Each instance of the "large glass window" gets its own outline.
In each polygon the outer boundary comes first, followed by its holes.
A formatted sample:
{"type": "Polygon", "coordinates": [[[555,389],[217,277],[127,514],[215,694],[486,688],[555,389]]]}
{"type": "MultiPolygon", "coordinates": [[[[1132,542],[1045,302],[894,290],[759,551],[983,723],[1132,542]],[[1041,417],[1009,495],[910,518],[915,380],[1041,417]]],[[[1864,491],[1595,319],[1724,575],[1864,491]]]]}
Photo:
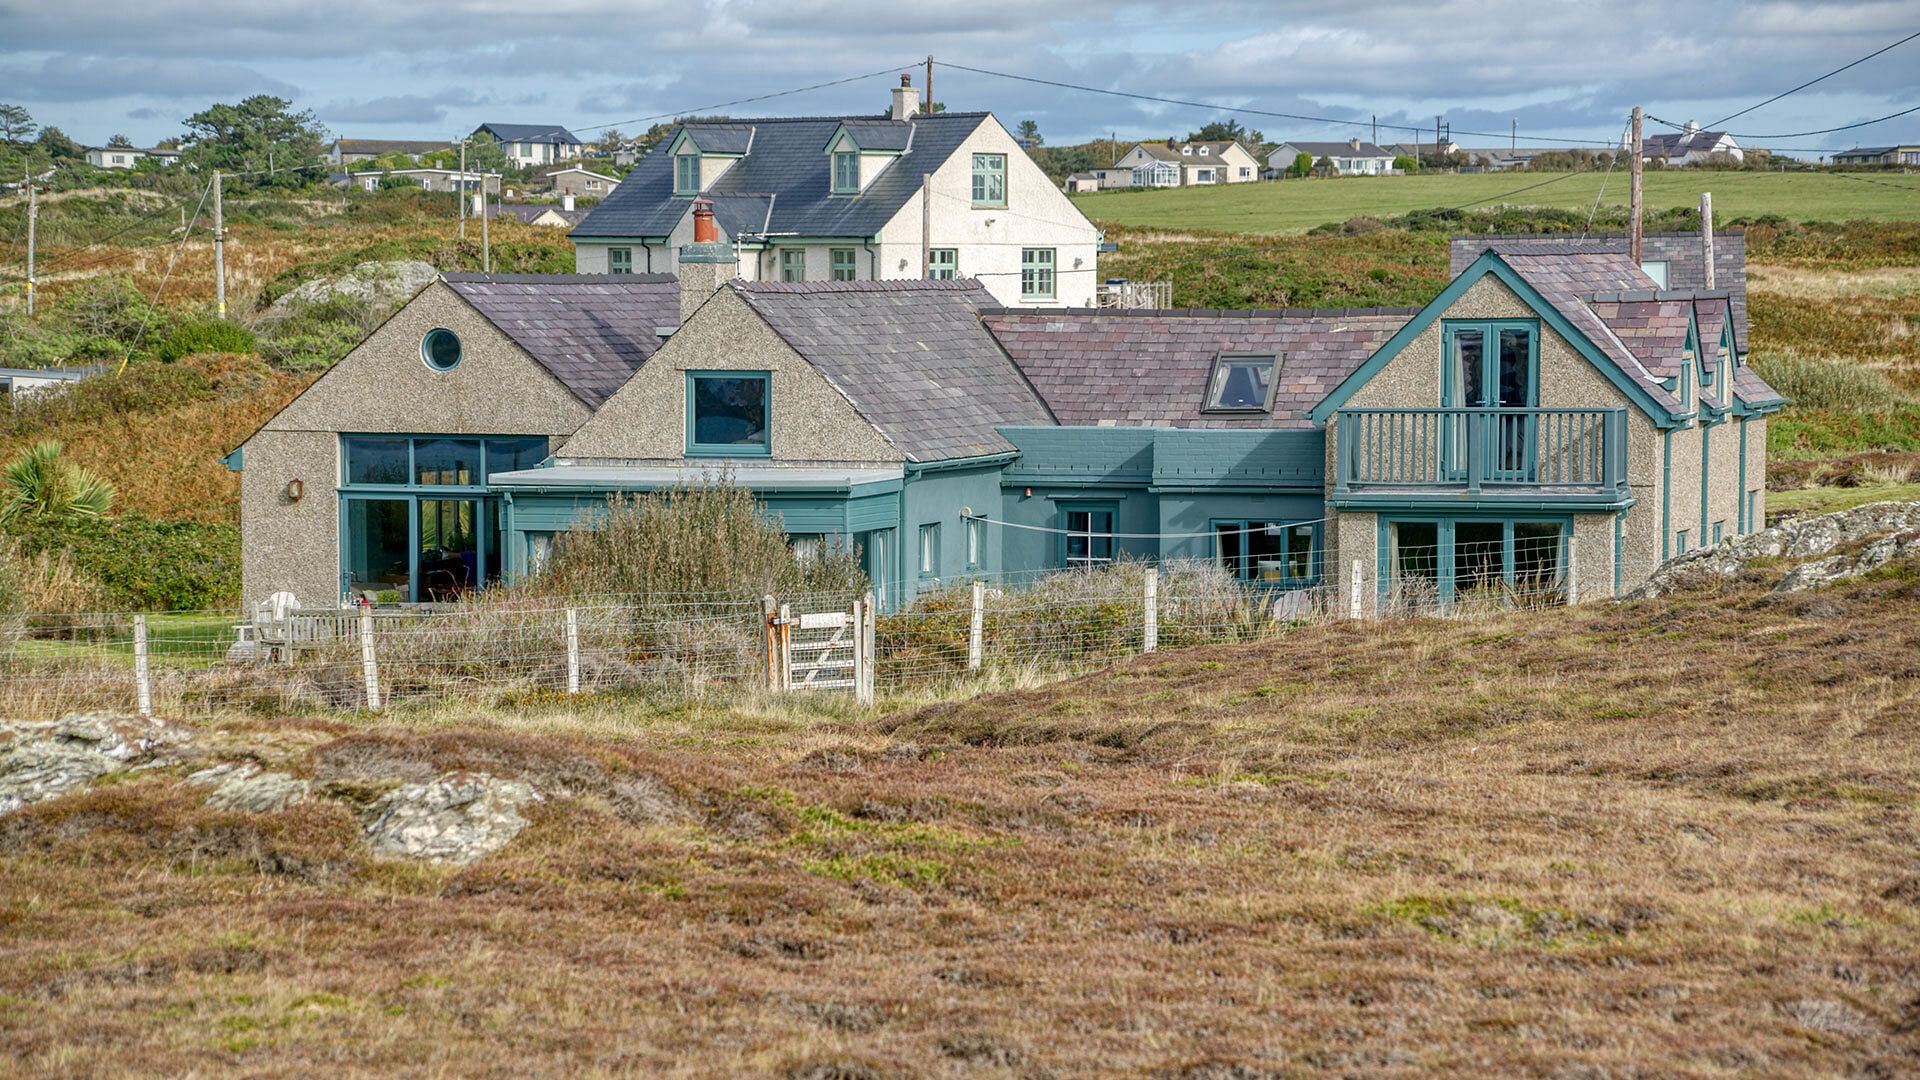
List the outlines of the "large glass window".
{"type": "Polygon", "coordinates": [[[688,454],[765,455],[769,453],[770,375],[764,372],[689,372],[687,386],[688,454]]]}
{"type": "Polygon", "coordinates": [[[780,279],[785,282],[802,282],[806,280],[805,266],[807,261],[805,249],[789,248],[779,250],[780,279]]]}
{"type": "Polygon", "coordinates": [[[410,473],[410,439],[364,436],[347,436],[342,439],[345,464],[343,471],[346,484],[407,484],[410,473]]]}
{"type": "Polygon", "coordinates": [[[1384,525],[1382,539],[1388,553],[1384,573],[1394,602],[1413,611],[1442,607],[1461,600],[1537,602],[1559,596],[1564,590],[1565,545],[1569,531],[1567,522],[1474,518],[1391,520],[1384,525]]]}
{"type": "Polygon", "coordinates": [[[1023,299],[1050,299],[1056,297],[1055,264],[1056,250],[1051,248],[1022,248],[1021,295],[1023,299]]]}
{"type": "Polygon", "coordinates": [[[700,189],[700,161],[698,155],[690,154],[682,154],[675,157],[674,191],[676,195],[686,195],[697,194],[700,189]]]}
{"type": "Polygon", "coordinates": [[[1110,506],[1068,506],[1061,510],[1061,526],[1064,531],[1063,558],[1064,565],[1069,568],[1080,568],[1111,563],[1114,556],[1114,522],[1117,508],[1110,506]]]}
{"type": "Polygon", "coordinates": [[[1265,411],[1270,408],[1277,357],[1222,354],[1216,359],[1208,387],[1205,408],[1211,411],[1265,411]]]}
{"type": "Polygon", "coordinates": [[[543,436],[516,438],[490,439],[485,441],[485,461],[486,475],[489,479],[496,473],[535,468],[546,458],[548,451],[548,438],[543,436]]]}
{"type": "Polygon", "coordinates": [[[830,252],[830,280],[835,281],[854,281],[857,277],[856,250],[849,248],[832,248],[830,252]]]}
{"type": "Polygon", "coordinates": [[[1214,521],[1217,556],[1222,566],[1239,580],[1267,585],[1294,586],[1310,584],[1318,577],[1315,525],[1255,520],[1214,521]]]}
{"type": "Polygon", "coordinates": [[[971,155],[971,201],[978,206],[1004,207],[1007,203],[1006,188],[1006,155],[979,153],[971,155]]]}
{"type": "Polygon", "coordinates": [[[468,439],[431,438],[414,440],[414,466],[415,484],[426,485],[478,486],[483,482],[481,439],[468,439]]]}
{"type": "Polygon", "coordinates": [[[351,498],[346,500],[345,549],[342,553],[344,585],[348,596],[373,602],[404,602],[411,599],[410,499],[400,498],[351,498]]]}
{"type": "Polygon", "coordinates": [[[860,190],[859,171],[859,155],[855,152],[837,152],[832,155],[832,191],[837,194],[847,194],[856,193],[860,190]]]}
{"type": "Polygon", "coordinates": [[[421,499],[418,504],[420,545],[418,567],[420,600],[431,602],[454,601],[481,581],[481,503],[477,499],[421,499]]]}
{"type": "Polygon", "coordinates": [[[929,252],[928,278],[935,280],[952,280],[958,276],[957,248],[931,248],[929,252]]]}

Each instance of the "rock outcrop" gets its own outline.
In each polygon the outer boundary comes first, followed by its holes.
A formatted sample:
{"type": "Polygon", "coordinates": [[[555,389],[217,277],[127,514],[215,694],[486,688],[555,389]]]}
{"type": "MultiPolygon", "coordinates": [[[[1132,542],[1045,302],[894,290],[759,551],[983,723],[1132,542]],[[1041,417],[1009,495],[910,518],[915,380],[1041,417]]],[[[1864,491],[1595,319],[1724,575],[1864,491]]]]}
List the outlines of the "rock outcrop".
{"type": "Polygon", "coordinates": [[[466,865],[504,846],[528,824],[518,810],[539,797],[530,784],[475,773],[449,773],[429,782],[405,784],[378,799],[368,810],[364,830],[371,849],[378,855],[466,865]]]}
{"type": "Polygon", "coordinates": [[[1776,587],[1778,591],[1797,591],[1856,576],[1898,558],[1920,553],[1920,502],[1883,502],[1813,517],[1794,518],[1758,532],[1726,540],[1719,545],[1688,552],[1665,563],[1651,577],[1626,595],[1626,599],[1654,598],[1703,581],[1736,576],[1752,562],[1763,559],[1807,559],[1827,555],[1836,548],[1876,538],[1883,538],[1856,552],[1821,559],[1794,569],[1776,587]]]}
{"type": "Polygon", "coordinates": [[[297,307],[321,303],[338,298],[357,300],[376,308],[390,308],[406,302],[437,277],[439,271],[430,263],[417,260],[387,260],[360,263],[341,276],[308,281],[276,299],[268,309],[272,315],[286,315],[297,307]]]}
{"type": "Polygon", "coordinates": [[[205,802],[209,806],[218,809],[238,810],[256,813],[273,813],[304,800],[311,793],[311,783],[283,772],[263,772],[253,763],[222,763],[187,776],[185,783],[217,785],[205,802]]]}
{"type": "Polygon", "coordinates": [[[140,765],[164,764],[173,748],[191,737],[186,729],[160,721],[107,713],[85,713],[45,722],[0,722],[0,814],[84,785],[106,774],[140,765]]]}

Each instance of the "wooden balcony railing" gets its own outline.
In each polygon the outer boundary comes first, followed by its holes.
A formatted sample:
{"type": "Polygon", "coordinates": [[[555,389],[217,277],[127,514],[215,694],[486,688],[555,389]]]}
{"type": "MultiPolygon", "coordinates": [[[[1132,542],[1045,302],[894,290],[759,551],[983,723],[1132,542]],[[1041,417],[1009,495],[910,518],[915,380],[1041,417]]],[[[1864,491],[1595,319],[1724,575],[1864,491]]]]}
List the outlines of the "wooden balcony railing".
{"type": "Polygon", "coordinates": [[[1367,409],[1340,409],[1336,424],[1336,493],[1433,492],[1561,493],[1586,496],[1626,493],[1625,408],[1443,408],[1367,409]]]}

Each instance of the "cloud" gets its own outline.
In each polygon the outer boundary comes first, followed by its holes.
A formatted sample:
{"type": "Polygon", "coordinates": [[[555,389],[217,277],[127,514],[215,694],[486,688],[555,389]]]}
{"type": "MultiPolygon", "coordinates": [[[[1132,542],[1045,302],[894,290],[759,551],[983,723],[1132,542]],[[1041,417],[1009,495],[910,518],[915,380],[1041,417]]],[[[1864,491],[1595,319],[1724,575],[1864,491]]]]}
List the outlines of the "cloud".
{"type": "Polygon", "coordinates": [[[134,97],[197,102],[225,97],[234,98],[263,93],[289,98],[297,96],[299,88],[236,63],[214,63],[178,58],[126,55],[62,55],[48,56],[38,64],[26,60],[0,64],[0,85],[20,87],[34,101],[69,102],[134,97]]]}
{"type": "Polygon", "coordinates": [[[446,120],[450,106],[476,104],[475,96],[462,91],[451,90],[429,95],[415,94],[393,95],[358,101],[333,101],[314,110],[322,122],[337,123],[387,124],[402,123],[439,124],[446,120]]]}

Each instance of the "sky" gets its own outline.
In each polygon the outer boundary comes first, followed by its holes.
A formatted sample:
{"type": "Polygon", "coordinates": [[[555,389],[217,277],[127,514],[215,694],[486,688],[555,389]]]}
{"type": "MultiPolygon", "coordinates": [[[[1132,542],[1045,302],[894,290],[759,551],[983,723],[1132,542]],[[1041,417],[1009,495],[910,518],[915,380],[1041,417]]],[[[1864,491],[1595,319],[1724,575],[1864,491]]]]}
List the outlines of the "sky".
{"type": "MultiPolygon", "coordinates": [[[[1711,123],[1920,30],[1920,0],[1621,3],[1593,0],[1166,2],[1066,4],[1016,0],[929,3],[922,0],[303,0],[0,0],[0,102],[17,104],[86,145],[123,133],[142,146],[181,131],[181,120],[209,104],[267,92],[310,110],[335,137],[452,139],[486,121],[565,125],[590,141],[606,126],[636,134],[657,119],[704,109],[743,116],[879,113],[903,71],[921,85],[927,55],[936,58],[934,97],[952,109],[992,110],[1010,127],[1031,118],[1050,143],[1178,136],[1228,115],[1273,140],[1372,138],[1377,117],[1381,143],[1430,136],[1438,114],[1465,146],[1505,146],[1516,122],[1522,144],[1617,140],[1633,104],[1666,121],[1711,123]],[[1017,81],[946,64],[1203,104],[1174,105],[1017,81]],[[714,110],[710,106],[856,76],[852,82],[714,110]],[[1360,121],[1337,125],[1265,115],[1261,112],[1360,121]]],[[[1920,113],[1852,131],[1787,138],[1772,137],[1856,123],[1920,104],[1920,39],[1727,124],[1743,143],[1812,152],[1920,140],[1920,113]]]]}

